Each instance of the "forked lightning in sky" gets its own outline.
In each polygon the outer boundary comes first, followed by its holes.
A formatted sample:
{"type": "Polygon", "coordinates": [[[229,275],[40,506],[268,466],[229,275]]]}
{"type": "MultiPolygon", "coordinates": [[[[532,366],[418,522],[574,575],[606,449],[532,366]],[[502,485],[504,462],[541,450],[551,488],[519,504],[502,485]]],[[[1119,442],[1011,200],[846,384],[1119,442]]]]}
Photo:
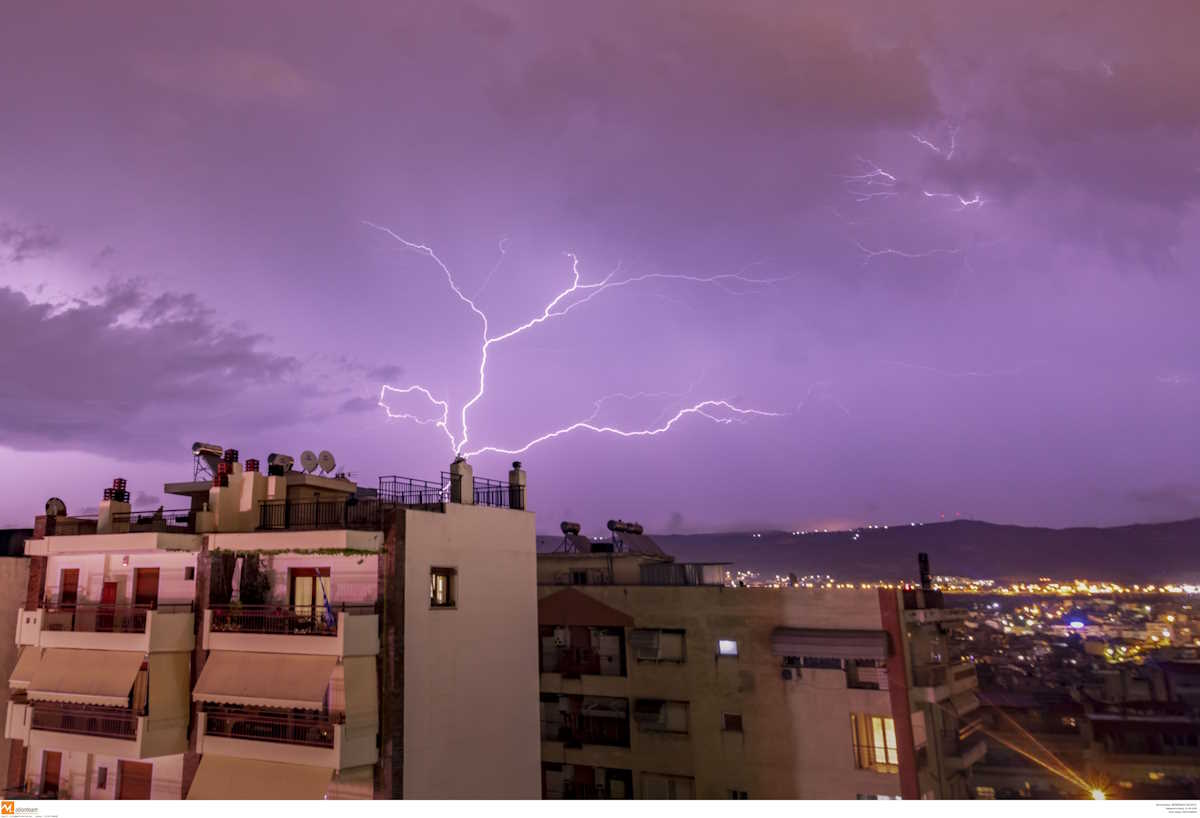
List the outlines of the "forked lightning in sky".
{"type": "MultiPolygon", "coordinates": [[[[429,257],[443,273],[450,289],[480,320],[482,329],[478,389],[461,407],[458,431],[451,428],[449,402],[436,397],[428,387],[418,384],[401,387],[382,385],[378,402],[391,418],[410,420],[420,424],[433,423],[445,433],[455,455],[467,457],[485,453],[520,454],[540,443],[576,431],[588,431],[625,437],[650,437],[665,433],[686,417],[695,415],[723,425],[753,417],[781,417],[790,413],[739,407],[724,399],[705,399],[680,409],[665,422],[646,428],[626,429],[594,422],[604,402],[614,397],[635,397],[627,395],[609,395],[597,400],[589,417],[547,432],[517,446],[484,445],[468,450],[469,433],[468,416],[470,409],[483,398],[486,391],[486,373],[491,347],[555,318],[562,317],[607,290],[651,280],[673,280],[715,285],[736,293],[729,285],[735,281],[754,286],[778,283],[782,278],[751,278],[744,271],[710,276],[695,276],[683,274],[649,273],[618,279],[620,265],[598,282],[582,282],[578,257],[572,253],[565,254],[571,261],[571,285],[556,294],[543,308],[540,314],[513,329],[492,335],[487,314],[460,288],[449,268],[429,246],[408,240],[386,227],[370,222],[364,224],[389,236],[410,249],[429,257]],[[421,394],[440,414],[424,416],[393,409],[388,400],[389,395],[421,394]]],[[[502,240],[501,255],[506,252],[502,240]]]]}

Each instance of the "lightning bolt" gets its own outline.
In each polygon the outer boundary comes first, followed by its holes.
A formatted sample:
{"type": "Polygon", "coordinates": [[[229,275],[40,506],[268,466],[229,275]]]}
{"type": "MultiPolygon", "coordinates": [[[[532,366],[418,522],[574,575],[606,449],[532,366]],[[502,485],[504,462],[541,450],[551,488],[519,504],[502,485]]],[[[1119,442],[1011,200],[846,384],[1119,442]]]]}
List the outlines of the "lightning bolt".
{"type": "Polygon", "coordinates": [[[858,202],[867,202],[877,198],[891,198],[899,195],[897,177],[871,161],[860,156],[856,159],[865,170],[861,173],[841,177],[846,182],[849,193],[858,202]]]}
{"type": "MultiPolygon", "coordinates": [[[[600,281],[585,283],[582,279],[579,258],[573,253],[564,253],[571,263],[571,283],[552,298],[536,316],[505,332],[492,334],[487,314],[460,288],[448,266],[431,247],[404,238],[387,227],[364,220],[365,225],[383,233],[410,249],[431,259],[442,272],[452,293],[480,319],[482,333],[478,387],[473,396],[462,405],[457,433],[449,427],[449,402],[438,398],[426,386],[416,385],[400,388],[385,385],[381,387],[379,402],[390,418],[411,420],[420,424],[434,424],[445,432],[455,456],[472,456],[485,453],[519,454],[540,443],[577,430],[585,430],[628,437],[656,436],[669,430],[684,417],[697,415],[717,423],[728,424],[751,416],[782,417],[784,413],[738,407],[725,400],[705,400],[680,410],[664,424],[655,428],[630,430],[593,424],[605,401],[619,397],[630,399],[655,393],[617,394],[604,396],[595,402],[593,412],[588,418],[540,436],[514,450],[489,445],[466,451],[470,439],[468,416],[470,409],[483,398],[486,391],[486,373],[491,347],[528,331],[554,318],[562,317],[606,291],[652,280],[666,280],[715,285],[738,296],[747,292],[729,287],[734,280],[751,287],[778,283],[789,278],[754,278],[745,274],[751,265],[737,272],[706,276],[666,273],[650,273],[616,279],[621,269],[620,264],[600,281]],[[406,411],[394,411],[388,400],[389,394],[402,395],[416,393],[441,410],[440,414],[422,416],[406,411]],[[723,410],[725,415],[714,414],[711,410],[723,410]]],[[[505,249],[503,240],[500,249],[503,258],[505,249]]]]}
{"type": "Polygon", "coordinates": [[[948,198],[956,200],[960,206],[954,210],[960,211],[972,207],[982,206],[986,201],[977,192],[973,197],[969,199],[958,194],[952,193],[933,192],[922,190],[923,195],[928,198],[948,198]]]}
{"type": "Polygon", "coordinates": [[[917,143],[939,155],[948,161],[953,158],[956,148],[956,142],[959,126],[947,127],[948,139],[948,143],[944,148],[916,133],[909,134],[917,143]]]}
{"type": "Polygon", "coordinates": [[[864,265],[868,264],[871,260],[883,256],[893,256],[908,260],[927,258],[939,255],[957,255],[963,252],[963,248],[935,248],[923,251],[909,251],[888,247],[876,249],[869,248],[855,240],[856,247],[864,254],[864,265]]]}

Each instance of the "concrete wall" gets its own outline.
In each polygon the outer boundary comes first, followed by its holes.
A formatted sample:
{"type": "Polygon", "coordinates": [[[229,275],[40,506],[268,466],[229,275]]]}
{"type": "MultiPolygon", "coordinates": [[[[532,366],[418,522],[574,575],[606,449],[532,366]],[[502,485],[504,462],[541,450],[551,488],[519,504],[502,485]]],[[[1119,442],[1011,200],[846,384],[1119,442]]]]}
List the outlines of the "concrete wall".
{"type": "Polygon", "coordinates": [[[79,570],[78,604],[94,604],[100,601],[104,581],[117,581],[117,605],[133,603],[134,570],[138,568],[159,568],[159,604],[190,603],[195,597],[194,570],[192,579],[186,579],[186,568],[196,568],[196,554],[189,552],[155,552],[121,554],[115,553],[69,554],[51,555],[48,559],[45,583],[45,598],[53,604],[58,603],[62,570],[74,568],[79,570]]]}
{"type": "Polygon", "coordinates": [[[448,504],[445,513],[406,510],[404,545],[404,744],[403,793],[405,798],[540,798],[540,789],[535,530],[533,513],[504,509],[448,504]],[[431,610],[429,585],[431,566],[457,569],[456,608],[431,610]]]}
{"type": "MultiPolygon", "coordinates": [[[[0,714],[6,714],[10,691],[7,681],[15,666],[19,651],[14,639],[16,632],[18,603],[25,598],[30,569],[30,560],[23,557],[2,557],[0,561],[0,600],[5,601],[0,607],[0,700],[0,714]]],[[[9,769],[10,754],[16,746],[7,741],[0,741],[0,771],[9,769]]]]}
{"type": "MultiPolygon", "coordinates": [[[[60,777],[60,798],[76,800],[111,800],[117,797],[119,757],[34,745],[29,748],[26,779],[35,790],[41,789],[43,750],[59,750],[62,754],[60,777]],[[107,768],[107,781],[104,789],[97,788],[100,768],[107,768]]],[[[123,759],[153,765],[151,799],[177,800],[181,798],[183,754],[147,759],[123,759]]]]}
{"type": "MultiPolygon", "coordinates": [[[[785,590],[719,587],[587,586],[574,588],[634,617],[634,627],[685,629],[686,658],[683,663],[638,662],[626,644],[628,677],[585,677],[575,681],[544,673],[542,689],[569,694],[626,696],[631,700],[642,697],[689,701],[689,734],[682,736],[645,732],[631,719],[630,749],[588,746],[567,751],[557,742],[544,743],[543,760],[634,770],[634,797],[641,797],[644,774],[662,774],[694,777],[696,798],[728,798],[731,790],[747,791],[750,798],[853,798],[857,795],[898,795],[898,775],[855,769],[849,714],[891,715],[887,691],[848,689],[842,671],[803,669],[793,680],[782,679],[781,660],[771,651],[770,632],[777,626],[882,630],[880,608],[876,591],[785,590]],[[722,731],[722,713],[741,714],[743,732],[722,731]],[[717,640],[737,640],[737,657],[718,656],[717,640]]],[[[540,587],[539,597],[555,593],[561,588],[540,587]]]]}

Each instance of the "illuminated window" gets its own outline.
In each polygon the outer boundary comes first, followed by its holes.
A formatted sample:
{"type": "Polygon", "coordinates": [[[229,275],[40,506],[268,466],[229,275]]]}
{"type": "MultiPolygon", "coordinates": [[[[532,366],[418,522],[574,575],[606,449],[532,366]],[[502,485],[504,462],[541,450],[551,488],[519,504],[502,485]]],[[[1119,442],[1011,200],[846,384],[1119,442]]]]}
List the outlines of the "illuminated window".
{"type": "Polygon", "coordinates": [[[718,641],[718,654],[721,656],[730,656],[735,657],[739,655],[738,644],[736,640],[728,640],[722,639],[718,641]]]}
{"type": "Polygon", "coordinates": [[[431,570],[430,595],[430,606],[436,608],[454,608],[456,604],[456,568],[434,567],[431,570]]]}
{"type": "Polygon", "coordinates": [[[1154,781],[1162,781],[1165,777],[1165,773],[1158,771],[1153,771],[1148,773],[1149,780],[1154,781]]]}
{"type": "Polygon", "coordinates": [[[988,786],[976,786],[976,796],[978,799],[991,800],[995,800],[995,788],[988,786]]]}
{"type": "Polygon", "coordinates": [[[884,773],[898,773],[898,747],[893,719],[889,717],[861,715],[851,713],[852,737],[856,766],[861,769],[870,769],[884,773]]]}

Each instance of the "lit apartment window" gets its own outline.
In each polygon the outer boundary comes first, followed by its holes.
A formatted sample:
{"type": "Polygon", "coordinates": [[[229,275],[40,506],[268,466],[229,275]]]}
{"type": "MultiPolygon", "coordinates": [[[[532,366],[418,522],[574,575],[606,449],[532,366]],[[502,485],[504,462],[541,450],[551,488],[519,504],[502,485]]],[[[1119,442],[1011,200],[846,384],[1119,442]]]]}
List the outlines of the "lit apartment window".
{"type": "Polygon", "coordinates": [[[639,661],[683,662],[685,658],[685,634],[684,630],[658,629],[634,629],[631,634],[630,641],[635,657],[639,661]]]}
{"type": "Polygon", "coordinates": [[[976,798],[984,800],[995,800],[995,788],[988,786],[976,786],[976,798]]]}
{"type": "Polygon", "coordinates": [[[888,717],[863,715],[851,713],[852,737],[856,766],[861,769],[872,769],[877,772],[888,773],[898,773],[898,749],[893,718],[888,717]]]}
{"type": "Polygon", "coordinates": [[[431,570],[430,593],[430,605],[434,608],[454,608],[456,604],[456,568],[434,567],[431,570]]]}
{"type": "Polygon", "coordinates": [[[728,713],[722,713],[722,730],[729,732],[743,732],[742,714],[728,713]]]}
{"type": "Polygon", "coordinates": [[[688,733],[688,702],[651,699],[637,699],[634,704],[634,717],[640,729],[645,732],[688,733]]]}
{"type": "Polygon", "coordinates": [[[718,642],[718,655],[723,656],[735,657],[739,655],[738,644],[736,640],[719,639],[718,642]]]}

